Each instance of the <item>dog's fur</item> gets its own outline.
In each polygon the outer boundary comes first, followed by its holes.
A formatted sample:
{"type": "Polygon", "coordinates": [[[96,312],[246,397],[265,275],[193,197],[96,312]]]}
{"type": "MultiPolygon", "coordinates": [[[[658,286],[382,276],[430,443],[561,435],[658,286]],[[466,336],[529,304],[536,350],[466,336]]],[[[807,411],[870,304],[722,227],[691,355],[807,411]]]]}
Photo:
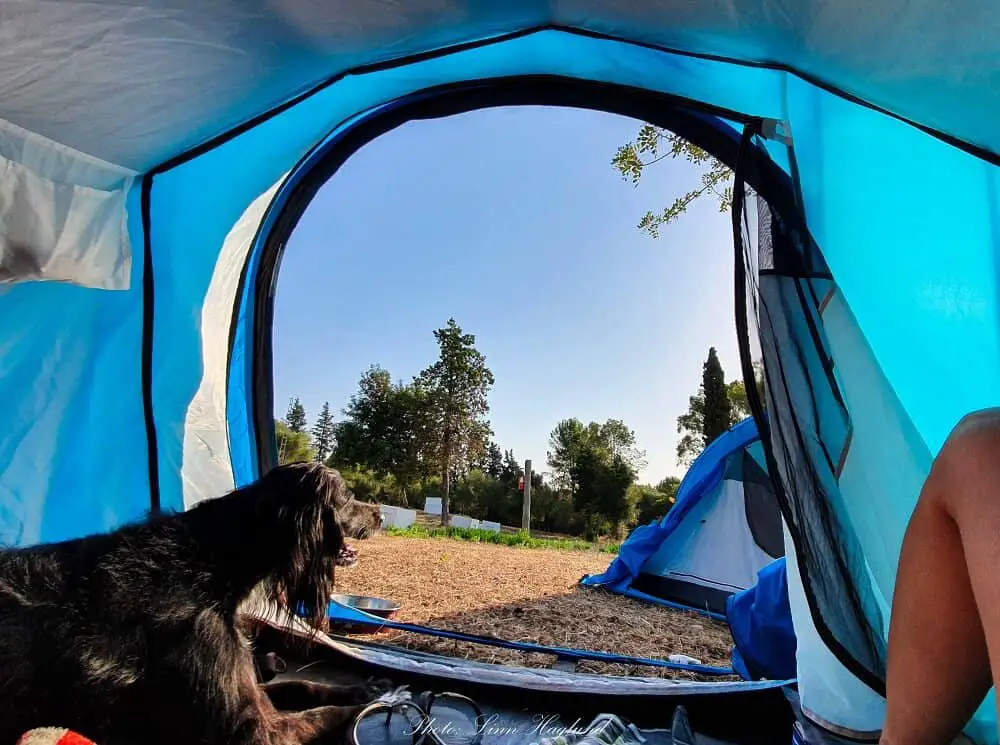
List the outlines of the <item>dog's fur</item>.
{"type": "MultiPolygon", "coordinates": [[[[43,726],[69,727],[102,745],[166,744],[285,745],[321,741],[340,732],[366,698],[357,691],[348,696],[354,706],[326,706],[302,712],[279,712],[258,684],[250,644],[241,630],[238,608],[255,587],[272,600],[286,599],[290,608],[300,607],[315,626],[322,627],[345,536],[364,538],[380,527],[377,506],[357,502],[337,472],[315,463],[277,467],[258,482],[182,513],[160,516],[106,534],[36,547],[0,551],[0,743],[13,743],[28,729],[43,726]]],[[[328,701],[330,690],[313,697],[328,701]]]]}

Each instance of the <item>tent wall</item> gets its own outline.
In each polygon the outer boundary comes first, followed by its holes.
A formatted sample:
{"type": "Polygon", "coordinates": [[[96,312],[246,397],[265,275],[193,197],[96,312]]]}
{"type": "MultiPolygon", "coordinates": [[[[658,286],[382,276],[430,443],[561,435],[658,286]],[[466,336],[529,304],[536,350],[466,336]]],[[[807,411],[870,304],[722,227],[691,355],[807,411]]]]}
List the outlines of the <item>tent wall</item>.
{"type": "MultiPolygon", "coordinates": [[[[141,251],[134,251],[126,279],[130,289],[102,289],[48,281],[0,285],[0,438],[0,545],[28,545],[102,531],[143,515],[149,507],[148,455],[142,391],[143,259],[141,251]]],[[[142,246],[138,185],[128,193],[128,225],[132,246],[142,246]]]]}
{"type": "Polygon", "coordinates": [[[792,119],[804,208],[810,229],[886,376],[930,451],[936,453],[957,421],[970,410],[998,404],[995,387],[986,382],[1000,379],[1000,336],[997,331],[998,248],[1000,244],[1000,185],[998,168],[890,118],[825,93],[789,77],[788,112],[792,119]]]}
{"type": "MultiPolygon", "coordinates": [[[[259,438],[252,426],[232,428],[233,423],[253,421],[233,406],[253,409],[248,392],[228,391],[226,405],[230,432],[225,432],[219,413],[218,346],[227,322],[213,308],[229,290],[232,279],[225,271],[239,263],[231,253],[220,265],[223,244],[250,205],[337,125],[368,109],[430,86],[498,76],[551,74],[616,83],[685,96],[750,115],[779,116],[783,73],[702,59],[672,57],[652,49],[550,29],[504,41],[344,78],[224,142],[152,171],[149,216],[153,287],[151,405],[155,425],[157,474],[152,487],[164,509],[182,509],[234,480],[238,484],[256,477],[259,469],[247,454],[259,438]],[[215,401],[206,413],[205,398],[215,401]]],[[[74,290],[37,284],[13,290],[9,301],[18,311],[8,339],[19,338],[28,312],[38,325],[21,363],[10,353],[0,374],[0,394],[6,401],[23,399],[24,369],[45,369],[42,339],[55,344],[65,328],[79,346],[80,365],[87,364],[90,381],[73,372],[62,352],[55,387],[71,399],[79,397],[84,413],[72,415],[69,400],[45,404],[59,432],[40,433],[41,410],[11,412],[12,425],[4,439],[9,453],[0,457],[7,496],[3,501],[12,540],[35,541],[43,534],[39,526],[53,519],[64,526],[51,535],[65,537],[110,527],[140,515],[150,503],[150,488],[136,474],[147,469],[143,457],[129,457],[128,464],[110,467],[130,474],[118,483],[107,478],[110,459],[68,454],[62,442],[92,442],[90,421],[109,421],[88,408],[92,401],[121,400],[124,389],[138,392],[122,405],[134,407],[125,427],[131,448],[146,448],[142,419],[142,254],[136,249],[132,258],[132,281],[127,297],[82,301],[73,323],[94,323],[85,329],[49,317],[54,306],[67,313],[78,309],[61,296],[74,290]],[[74,512],[60,510],[62,482],[52,474],[21,471],[18,463],[50,462],[54,459],[72,461],[73,484],[80,484],[81,459],[98,470],[103,492],[100,499],[74,498],[81,512],[72,523],[60,521],[74,512]],[[106,354],[101,346],[127,327],[133,338],[106,354]],[[123,385],[123,376],[138,382],[132,386],[123,385]],[[98,397],[100,389],[117,394],[98,397]],[[60,296],[53,306],[51,292],[60,296]]],[[[133,247],[143,245],[138,185],[130,195],[128,218],[133,247]]],[[[233,345],[232,360],[249,363],[249,345],[233,345]]],[[[165,131],[143,131],[141,141],[150,143],[165,131]]],[[[250,320],[252,309],[239,308],[241,322],[250,320]]],[[[250,379],[230,371],[229,384],[250,379]]],[[[100,149],[102,157],[124,156],[115,150],[100,149]]],[[[235,334],[247,342],[241,326],[235,334]]],[[[240,232],[252,232],[245,221],[240,232]]]]}
{"type": "MultiPolygon", "coordinates": [[[[763,324],[774,326],[771,340],[764,343],[769,372],[768,399],[779,404],[774,428],[787,443],[798,426],[805,434],[805,446],[788,459],[781,475],[803,511],[794,530],[807,533],[803,555],[796,554],[796,569],[806,568],[811,577],[798,576],[802,597],[795,630],[800,638],[815,632],[815,617],[803,616],[807,585],[811,585],[824,624],[856,660],[882,676],[891,600],[902,536],[933,456],[953,426],[968,411],[997,403],[988,381],[997,379],[996,282],[992,173],[995,169],[893,121],[790,81],[789,109],[799,180],[809,228],[825,261],[774,273],[771,265],[760,279],[763,324]],[[929,177],[940,172],[947,195],[932,205],[927,199],[929,177]],[[782,397],[789,394],[800,406],[791,408],[782,397]]],[[[804,679],[819,676],[821,683],[801,686],[803,708],[829,709],[834,695],[844,710],[873,711],[864,702],[872,693],[838,692],[831,663],[805,651],[798,662],[804,679]]],[[[994,732],[995,713],[986,702],[968,731],[994,732]]],[[[852,715],[833,713],[825,721],[853,729],[852,715]]],[[[760,231],[776,244],[776,225],[760,231]]]]}
{"type": "MultiPolygon", "coordinates": [[[[1000,198],[997,168],[889,118],[817,91],[792,79],[789,90],[789,116],[796,122],[795,148],[806,218],[839,287],[823,313],[824,326],[853,424],[853,439],[840,481],[843,510],[861,545],[883,617],[885,635],[903,532],[933,459],[951,430],[966,413],[998,404],[995,381],[1000,379],[1000,342],[997,301],[1000,198]]],[[[967,732],[996,742],[996,711],[991,693],[967,732]]]]}
{"type": "Polygon", "coordinates": [[[881,730],[885,711],[885,700],[862,683],[845,668],[830,651],[818,633],[809,610],[793,544],[786,531],[786,560],[789,600],[796,642],[796,659],[798,691],[803,711],[818,724],[830,728],[838,728],[840,732],[859,740],[876,740],[881,730]]]}
{"type": "Polygon", "coordinates": [[[991,114],[1000,107],[1000,70],[982,61],[991,59],[1000,24],[992,4],[978,0],[915,4],[906,0],[820,2],[761,0],[689,2],[685,0],[589,0],[577,3],[526,0],[510,3],[421,0],[399,2],[282,0],[278,2],[207,4],[198,0],[174,0],[154,4],[132,0],[98,3],[53,0],[43,3],[4,0],[0,3],[9,44],[0,64],[0,117],[94,155],[143,171],[288,99],[331,75],[353,68],[547,25],[571,27],[688,53],[729,58],[801,71],[846,92],[1000,153],[1000,141],[991,114]]]}

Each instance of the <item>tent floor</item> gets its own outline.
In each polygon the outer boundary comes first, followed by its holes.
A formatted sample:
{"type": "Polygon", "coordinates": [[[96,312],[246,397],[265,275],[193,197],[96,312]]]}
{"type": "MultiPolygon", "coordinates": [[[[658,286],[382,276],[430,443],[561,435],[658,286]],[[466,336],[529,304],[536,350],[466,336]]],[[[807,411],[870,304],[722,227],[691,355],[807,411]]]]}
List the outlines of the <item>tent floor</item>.
{"type": "MultiPolygon", "coordinates": [[[[598,714],[610,713],[634,724],[648,734],[647,745],[671,745],[670,729],[676,708],[683,706],[701,745],[783,745],[792,741],[793,712],[781,688],[701,694],[687,686],[683,693],[655,696],[655,702],[648,696],[603,696],[555,691],[550,692],[528,691],[511,686],[484,685],[473,680],[459,681],[402,672],[355,659],[320,645],[306,650],[295,640],[275,629],[260,629],[255,646],[259,652],[274,652],[287,662],[287,672],[280,674],[275,680],[305,680],[338,684],[356,683],[371,679],[387,679],[400,686],[405,685],[415,694],[424,691],[461,693],[475,700],[489,721],[489,726],[483,728],[482,745],[531,745],[547,735],[539,730],[540,722],[547,722],[553,736],[560,727],[584,727],[598,714]]],[[[388,745],[373,740],[370,745],[388,745]]]]}

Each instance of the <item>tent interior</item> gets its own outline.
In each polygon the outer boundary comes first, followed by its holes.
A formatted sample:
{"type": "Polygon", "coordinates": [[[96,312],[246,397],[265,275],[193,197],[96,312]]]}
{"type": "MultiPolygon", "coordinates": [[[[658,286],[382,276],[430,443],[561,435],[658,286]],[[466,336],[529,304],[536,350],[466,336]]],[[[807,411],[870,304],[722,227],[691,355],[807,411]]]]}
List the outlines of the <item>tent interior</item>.
{"type": "MultiPolygon", "coordinates": [[[[933,456],[962,415],[994,404],[1000,361],[997,296],[999,135],[992,114],[1000,97],[1000,67],[990,65],[1000,22],[991,5],[965,0],[956,4],[783,2],[687,3],[665,0],[512,3],[358,2],[98,2],[0,0],[6,43],[0,58],[0,283],[0,541],[19,547],[106,531],[155,510],[180,510],[256,479],[275,463],[270,373],[274,283],[283,245],[313,193],[362,144],[406,121],[501,105],[577,106],[636,117],[674,131],[733,168],[737,324],[745,346],[755,337],[763,350],[766,400],[752,402],[785,525],[789,601],[798,642],[796,683],[716,684],[589,680],[555,672],[530,679],[510,670],[463,672],[435,660],[340,644],[335,653],[365,665],[492,686],[495,695],[542,691],[624,711],[650,695],[687,705],[693,724],[733,742],[788,741],[792,733],[770,694],[787,695],[804,726],[874,742],[882,725],[888,617],[902,535],[933,456]]],[[[992,692],[965,730],[978,743],[998,743],[992,692]]]]}

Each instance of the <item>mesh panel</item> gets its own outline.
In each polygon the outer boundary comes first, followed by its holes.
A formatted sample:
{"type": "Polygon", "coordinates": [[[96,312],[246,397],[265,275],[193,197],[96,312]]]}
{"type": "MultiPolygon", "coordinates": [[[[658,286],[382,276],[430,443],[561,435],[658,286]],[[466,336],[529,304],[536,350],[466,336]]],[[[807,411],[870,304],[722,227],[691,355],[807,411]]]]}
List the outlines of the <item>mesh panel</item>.
{"type": "Polygon", "coordinates": [[[782,204],[783,214],[757,194],[737,189],[734,219],[734,236],[745,266],[746,306],[737,310],[746,314],[747,343],[756,336],[761,346],[767,407],[766,424],[761,430],[782,511],[795,543],[803,584],[816,627],[825,642],[847,669],[884,696],[885,658],[881,613],[872,593],[862,551],[845,513],[837,480],[851,437],[851,422],[841,394],[823,330],[822,307],[835,287],[821,254],[802,225],[797,211],[782,204]]]}
{"type": "Polygon", "coordinates": [[[759,548],[773,558],[778,558],[784,555],[784,540],[780,510],[769,478],[749,453],[743,451],[742,456],[742,481],[747,523],[755,542],[759,548]]]}

